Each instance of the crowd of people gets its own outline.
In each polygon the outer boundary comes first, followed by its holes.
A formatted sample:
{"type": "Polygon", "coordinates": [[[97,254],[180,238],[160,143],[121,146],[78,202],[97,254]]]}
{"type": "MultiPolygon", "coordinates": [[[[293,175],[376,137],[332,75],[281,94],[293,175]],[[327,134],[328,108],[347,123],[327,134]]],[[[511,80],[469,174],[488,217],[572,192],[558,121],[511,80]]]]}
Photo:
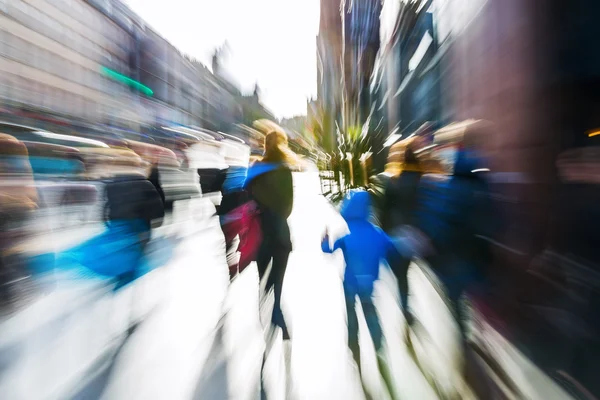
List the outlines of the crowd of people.
{"type": "Polygon", "coordinates": [[[467,315],[462,300],[467,293],[476,298],[485,292],[486,273],[492,261],[492,251],[489,239],[498,227],[498,220],[491,201],[485,174],[489,170],[477,147],[480,123],[475,121],[462,127],[459,137],[455,138],[449,163],[452,168],[445,168],[429,149],[428,143],[418,136],[411,137],[398,143],[390,150],[387,179],[378,198],[372,199],[374,191],[356,190],[348,193],[341,206],[341,213],[350,228],[347,235],[332,242],[327,235],[323,240],[323,251],[332,252],[339,249],[343,252],[346,263],[344,282],[348,327],[348,344],[360,370],[360,351],[358,347],[358,325],[354,303],[358,295],[378,357],[380,371],[391,394],[393,384],[390,380],[385,361],[381,353],[382,341],[382,330],[373,302],[374,283],[378,278],[380,264],[385,261],[397,279],[401,307],[406,321],[406,340],[410,346],[409,329],[416,319],[410,311],[408,271],[414,261],[421,260],[434,272],[444,288],[448,305],[458,325],[460,334],[460,347],[464,356],[464,376],[469,382],[479,381],[476,390],[486,390],[469,363],[467,315]]]}
{"type": "MultiPolygon", "coordinates": [[[[410,138],[397,144],[390,153],[390,164],[394,164],[395,170],[386,182],[382,198],[375,202],[367,187],[348,191],[340,206],[340,212],[348,227],[348,233],[342,237],[332,238],[326,232],[322,241],[322,250],[327,253],[342,251],[346,265],[343,281],[348,325],[348,345],[360,372],[361,368],[356,301],[358,296],[377,353],[380,371],[391,394],[393,385],[382,349],[382,329],[373,300],[374,283],[379,277],[381,263],[388,264],[397,280],[401,307],[409,329],[415,319],[410,310],[408,270],[416,259],[424,260],[435,273],[444,286],[448,304],[459,326],[461,346],[467,358],[468,325],[461,298],[468,293],[476,296],[484,292],[486,271],[492,260],[489,238],[493,229],[497,229],[485,175],[488,170],[477,148],[478,124],[474,122],[464,127],[454,149],[450,170],[435,159],[419,137],[410,138]]],[[[287,261],[292,248],[287,220],[293,206],[293,187],[291,170],[297,167],[297,158],[290,152],[284,131],[274,130],[266,134],[264,157],[246,169],[234,168],[228,173],[220,213],[228,249],[231,280],[252,261],[256,261],[260,278],[267,278],[266,291],[273,289],[275,298],[271,321],[273,326],[281,328],[284,340],[291,339],[280,305],[287,261]],[[236,244],[242,255],[236,258],[231,255],[236,244]]]]}
{"type": "Polygon", "coordinates": [[[180,164],[175,154],[167,148],[131,140],[108,144],[84,137],[51,133],[11,124],[2,127],[12,134],[0,134],[0,211],[2,215],[0,249],[0,308],[3,314],[16,312],[23,286],[34,286],[40,272],[73,268],[100,277],[116,279],[118,288],[133,281],[143,262],[146,247],[151,238],[152,228],[160,225],[166,212],[172,208],[172,198],[167,198],[160,177],[166,171],[179,168],[180,164]],[[79,225],[101,222],[105,228],[103,232],[78,245],[59,252],[52,251],[53,234],[78,208],[95,208],[93,215],[79,215],[79,225]],[[44,236],[46,254],[37,254],[38,250],[29,248],[29,243],[40,235],[44,236]]]}
{"type": "MultiPolygon", "coordinates": [[[[322,242],[322,252],[342,251],[346,265],[343,282],[348,328],[348,346],[360,371],[361,367],[356,300],[358,296],[378,356],[379,368],[391,394],[393,385],[382,349],[383,337],[381,325],[373,300],[374,283],[379,279],[380,264],[388,264],[397,280],[401,306],[408,328],[416,320],[410,310],[408,272],[416,259],[424,260],[443,283],[449,304],[460,329],[462,345],[466,355],[468,331],[461,299],[466,292],[481,293],[487,267],[491,262],[490,231],[496,229],[485,177],[486,165],[477,150],[477,125],[464,127],[453,156],[451,170],[446,170],[430,156],[419,137],[413,137],[396,144],[390,152],[390,162],[396,167],[384,186],[383,197],[374,203],[373,194],[365,188],[348,191],[340,206],[340,213],[349,228],[345,236],[332,238],[325,232],[322,242]]],[[[264,294],[272,290],[275,295],[270,327],[281,329],[284,341],[291,338],[281,304],[285,275],[292,244],[288,219],[294,205],[293,171],[303,170],[303,160],[290,150],[287,136],[281,128],[272,125],[265,135],[263,157],[234,162],[210,179],[202,180],[205,191],[221,191],[222,199],[216,209],[225,239],[227,259],[231,281],[251,263],[256,262],[259,277],[266,282],[264,294]]],[[[81,264],[94,273],[115,278],[116,290],[134,281],[140,275],[145,248],[150,239],[152,229],[169,208],[161,183],[158,161],[148,164],[144,174],[119,174],[106,183],[106,230],[100,235],[56,256],[58,264],[81,264]]],[[[9,215],[35,206],[36,197],[22,190],[18,197],[2,193],[2,212],[9,215]]],[[[26,148],[15,140],[2,137],[5,148],[22,157],[27,154],[26,148]]]]}

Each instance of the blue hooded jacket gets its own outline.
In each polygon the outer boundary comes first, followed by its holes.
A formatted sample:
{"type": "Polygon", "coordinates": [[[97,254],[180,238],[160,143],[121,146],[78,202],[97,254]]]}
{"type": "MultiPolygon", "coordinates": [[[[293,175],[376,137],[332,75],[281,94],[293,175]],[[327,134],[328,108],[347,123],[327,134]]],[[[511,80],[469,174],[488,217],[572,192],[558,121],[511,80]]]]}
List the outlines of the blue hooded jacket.
{"type": "Polygon", "coordinates": [[[344,283],[346,291],[350,290],[357,294],[371,295],[374,281],[378,279],[380,262],[398,254],[391,240],[384,232],[369,221],[371,200],[368,192],[361,190],[349,192],[344,201],[342,207],[341,214],[347,223],[350,233],[336,241],[332,249],[327,239],[323,241],[322,248],[323,252],[331,253],[338,249],[342,249],[346,265],[344,283]]]}

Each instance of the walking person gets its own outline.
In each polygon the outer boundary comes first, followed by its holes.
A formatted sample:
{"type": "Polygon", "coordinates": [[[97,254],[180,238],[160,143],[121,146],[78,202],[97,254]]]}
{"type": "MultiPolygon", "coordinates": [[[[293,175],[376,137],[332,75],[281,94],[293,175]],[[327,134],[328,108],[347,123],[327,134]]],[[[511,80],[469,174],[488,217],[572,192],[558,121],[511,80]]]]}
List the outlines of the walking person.
{"type": "MultiPolygon", "coordinates": [[[[411,138],[398,143],[390,148],[389,162],[399,165],[399,173],[391,178],[386,185],[384,193],[380,220],[382,228],[388,235],[394,234],[400,244],[406,234],[415,223],[415,214],[417,203],[417,192],[422,174],[422,170],[415,152],[415,139],[411,138]]],[[[402,246],[402,255],[390,266],[397,280],[402,309],[408,326],[412,325],[413,317],[408,308],[408,271],[412,258],[412,252],[409,246],[402,246]]]]}
{"type": "MultiPolygon", "coordinates": [[[[449,307],[458,325],[460,336],[459,344],[463,358],[463,373],[469,382],[478,382],[479,377],[469,379],[466,375],[479,373],[473,367],[477,364],[471,361],[471,355],[468,345],[468,329],[467,316],[462,301],[464,294],[480,294],[487,270],[492,261],[492,253],[489,239],[499,227],[499,220],[492,204],[485,175],[488,170],[485,166],[473,136],[479,133],[477,123],[464,129],[464,134],[457,146],[452,173],[447,179],[437,179],[424,176],[421,180],[419,191],[419,204],[416,215],[416,227],[427,238],[429,251],[421,255],[438,277],[445,288],[449,307]]],[[[486,387],[476,389],[485,391],[486,387]]]]}
{"type": "Polygon", "coordinates": [[[477,134],[477,125],[467,127],[457,147],[451,175],[445,179],[437,179],[424,176],[419,187],[419,203],[415,219],[417,228],[428,238],[431,249],[430,253],[425,255],[425,259],[446,287],[451,307],[457,318],[463,339],[466,340],[466,334],[463,311],[458,301],[465,292],[480,283],[491,260],[491,249],[485,238],[491,238],[498,225],[497,215],[494,214],[485,173],[490,170],[486,168],[477,148],[473,143],[473,136],[477,134]]]}
{"type": "MultiPolygon", "coordinates": [[[[112,264],[101,262],[92,264],[101,266],[100,271],[107,267],[109,271],[118,271],[116,290],[127,285],[135,280],[140,272],[139,268],[146,248],[151,238],[151,234],[154,221],[160,221],[164,216],[164,205],[161,194],[148,178],[131,174],[123,176],[113,177],[106,185],[107,213],[105,221],[107,228],[104,234],[95,239],[105,239],[107,244],[114,243],[115,245],[131,239],[131,245],[118,251],[114,250],[112,256],[117,256],[121,254],[124,258],[118,263],[112,264]]],[[[93,246],[89,249],[93,251],[93,246]]]]}
{"type": "Polygon", "coordinates": [[[355,306],[357,295],[360,300],[367,324],[376,350],[379,367],[389,392],[393,396],[393,386],[381,351],[383,338],[381,326],[373,301],[374,282],[379,279],[379,270],[381,261],[388,260],[392,265],[399,257],[395,246],[387,235],[369,221],[371,202],[369,193],[362,190],[358,190],[349,192],[343,203],[341,213],[348,225],[349,233],[345,236],[339,239],[331,246],[327,233],[322,241],[322,250],[328,254],[340,249],[343,253],[346,265],[343,284],[347,314],[348,332],[348,345],[361,374],[361,361],[358,334],[358,320],[355,306]]]}
{"type": "MultiPolygon", "coordinates": [[[[158,162],[152,164],[149,177],[148,176],[148,181],[153,185],[159,195],[165,210],[167,209],[167,204],[165,195],[164,191],[162,187],[162,183],[161,178],[162,178],[159,167],[158,162]]],[[[172,211],[172,203],[169,207],[169,211],[172,211]]]]}
{"type": "Polygon", "coordinates": [[[289,256],[292,249],[290,231],[287,220],[291,213],[293,205],[293,184],[291,168],[297,165],[297,159],[294,153],[289,149],[287,136],[281,128],[275,128],[267,133],[264,144],[265,150],[262,160],[253,164],[248,170],[245,186],[250,196],[257,203],[260,213],[260,219],[262,234],[262,239],[256,260],[260,279],[265,277],[269,264],[272,264],[265,290],[266,294],[272,287],[274,291],[274,305],[271,321],[272,325],[282,328],[284,340],[290,339],[289,334],[281,308],[281,299],[284,278],[289,256]]]}
{"type": "Polygon", "coordinates": [[[244,247],[245,243],[242,242],[244,234],[243,230],[249,228],[247,225],[248,219],[242,219],[243,213],[237,219],[231,215],[250,200],[248,193],[244,188],[248,168],[249,152],[243,152],[243,156],[236,159],[232,158],[226,159],[229,165],[226,171],[224,182],[221,188],[222,198],[220,206],[218,210],[220,224],[225,240],[225,248],[229,270],[230,280],[233,280],[242,270],[246,266],[244,262],[240,262],[243,256],[244,247]]]}
{"type": "Polygon", "coordinates": [[[33,212],[38,206],[40,200],[34,182],[34,177],[27,148],[22,142],[9,135],[0,133],[0,178],[3,183],[0,187],[0,315],[9,312],[13,312],[23,288],[31,283],[30,272],[24,266],[24,256],[20,247],[20,243],[27,238],[26,222],[34,216],[33,212]]]}

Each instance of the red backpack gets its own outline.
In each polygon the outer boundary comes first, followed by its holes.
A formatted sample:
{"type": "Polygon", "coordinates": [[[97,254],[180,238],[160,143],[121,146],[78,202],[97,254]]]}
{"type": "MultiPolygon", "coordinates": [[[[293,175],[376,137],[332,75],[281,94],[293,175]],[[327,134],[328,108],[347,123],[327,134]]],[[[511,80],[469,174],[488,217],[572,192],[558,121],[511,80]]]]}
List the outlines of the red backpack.
{"type": "Polygon", "coordinates": [[[223,218],[223,231],[228,242],[234,239],[236,235],[239,235],[239,245],[238,250],[240,253],[240,258],[238,268],[241,273],[251,262],[256,260],[258,252],[262,239],[262,232],[260,220],[260,211],[255,201],[248,201],[229,212],[223,218]]]}

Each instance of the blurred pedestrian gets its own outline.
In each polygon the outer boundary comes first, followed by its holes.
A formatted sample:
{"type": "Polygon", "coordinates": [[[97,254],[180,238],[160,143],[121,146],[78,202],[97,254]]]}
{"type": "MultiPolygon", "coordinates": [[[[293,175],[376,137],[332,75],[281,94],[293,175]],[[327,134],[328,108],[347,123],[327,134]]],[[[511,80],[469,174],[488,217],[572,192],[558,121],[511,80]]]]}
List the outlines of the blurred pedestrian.
{"type": "Polygon", "coordinates": [[[266,275],[268,266],[271,262],[271,271],[267,279],[266,292],[273,288],[275,299],[271,322],[282,329],[284,340],[289,338],[289,334],[281,308],[281,299],[283,283],[289,255],[292,249],[291,237],[287,219],[291,213],[293,205],[293,183],[291,170],[297,163],[297,159],[294,153],[289,149],[287,136],[281,128],[276,128],[269,131],[265,137],[264,145],[265,149],[262,160],[251,165],[248,171],[245,185],[251,197],[257,204],[260,211],[260,218],[262,234],[262,240],[257,257],[257,263],[260,280],[266,275]]]}
{"type": "MultiPolygon", "coordinates": [[[[394,145],[390,150],[389,163],[398,165],[398,173],[387,182],[384,194],[380,220],[382,228],[387,234],[395,233],[397,241],[403,242],[403,234],[415,224],[415,214],[417,203],[417,193],[422,173],[418,158],[415,153],[414,139],[410,138],[394,145]]],[[[403,312],[408,325],[412,324],[413,318],[408,308],[408,270],[413,256],[411,248],[406,245],[402,247],[401,255],[391,266],[397,280],[403,312]]]]}
{"type": "MultiPolygon", "coordinates": [[[[161,179],[161,175],[159,167],[158,162],[152,164],[150,172],[148,179],[154,187],[159,195],[162,202],[164,208],[167,208],[166,197],[163,189],[162,188],[161,179]]],[[[172,211],[172,204],[169,208],[169,211],[172,211]]]]}
{"type": "Polygon", "coordinates": [[[249,195],[244,186],[246,179],[249,161],[249,147],[245,146],[236,146],[239,151],[225,158],[228,165],[226,170],[224,182],[221,186],[222,199],[218,212],[221,226],[225,239],[227,259],[231,281],[246,265],[245,261],[238,259],[236,252],[246,251],[243,235],[243,228],[247,228],[248,220],[243,220],[243,214],[236,211],[241,211],[240,208],[249,201],[249,195]],[[235,249],[236,237],[238,246],[235,249]]]}
{"type": "Polygon", "coordinates": [[[438,276],[446,289],[449,305],[457,321],[461,335],[461,344],[465,349],[467,338],[467,328],[465,311],[461,304],[461,298],[466,292],[478,289],[492,260],[491,248],[487,238],[494,237],[494,232],[498,226],[497,214],[493,210],[485,175],[488,170],[473,137],[478,134],[478,125],[474,124],[463,128],[464,132],[458,141],[451,175],[445,178],[425,175],[421,180],[416,220],[416,226],[428,239],[431,250],[422,256],[438,276]]]}
{"type": "Polygon", "coordinates": [[[38,207],[39,197],[34,183],[34,179],[27,149],[23,143],[12,136],[0,133],[0,179],[3,183],[0,187],[0,314],[10,310],[17,299],[20,291],[19,287],[29,281],[31,273],[24,266],[22,243],[27,236],[26,222],[34,216],[33,211],[38,207]]]}
{"type": "MultiPolygon", "coordinates": [[[[106,221],[107,227],[107,233],[115,233],[111,240],[118,242],[119,235],[129,236],[138,241],[134,248],[138,250],[131,252],[133,259],[129,264],[125,263],[119,267],[122,272],[118,274],[117,288],[127,285],[137,278],[140,263],[147,245],[151,238],[152,222],[164,218],[165,210],[164,200],[154,183],[150,180],[150,176],[129,174],[115,177],[106,183],[107,215],[106,221]]],[[[153,170],[157,170],[156,166],[153,170]]]]}
{"type": "Polygon", "coordinates": [[[104,181],[106,198],[105,209],[105,220],[106,228],[103,232],[79,245],[60,254],[60,258],[67,265],[82,266],[96,274],[116,281],[115,291],[134,281],[140,275],[146,247],[150,240],[153,221],[164,217],[164,204],[159,193],[146,175],[149,171],[143,170],[135,171],[132,165],[125,174],[117,174],[104,181]]]}
{"type": "Polygon", "coordinates": [[[361,367],[360,351],[358,336],[358,320],[355,306],[357,295],[361,304],[370,333],[377,353],[378,365],[391,395],[393,395],[393,388],[382,352],[382,330],[373,301],[374,282],[379,278],[380,262],[387,260],[391,264],[396,263],[399,255],[389,236],[369,221],[371,202],[369,193],[360,189],[349,192],[342,205],[341,214],[349,226],[349,234],[339,239],[331,246],[327,233],[322,242],[322,251],[331,253],[339,249],[343,252],[346,265],[343,284],[347,314],[348,330],[348,344],[360,373],[361,367]]]}

